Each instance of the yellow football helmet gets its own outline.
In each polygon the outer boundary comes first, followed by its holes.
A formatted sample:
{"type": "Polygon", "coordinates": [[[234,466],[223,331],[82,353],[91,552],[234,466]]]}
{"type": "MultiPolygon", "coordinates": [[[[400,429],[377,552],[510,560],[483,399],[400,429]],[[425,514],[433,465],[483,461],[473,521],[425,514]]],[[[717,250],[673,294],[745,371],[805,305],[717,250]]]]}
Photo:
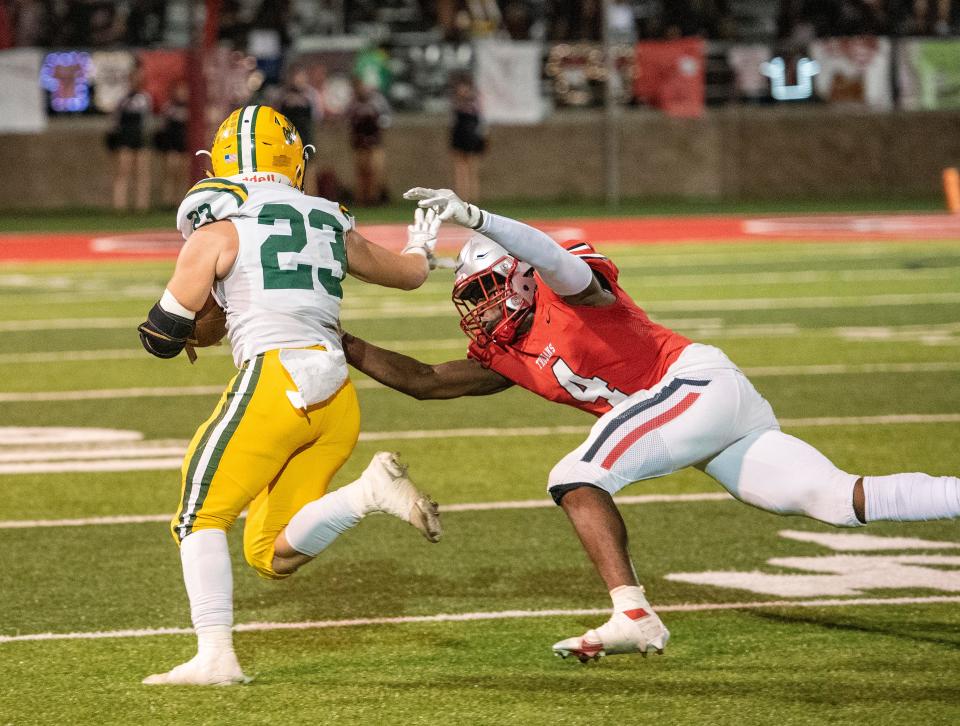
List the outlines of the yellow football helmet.
{"type": "Polygon", "coordinates": [[[250,181],[270,181],[269,174],[278,175],[283,178],[273,180],[290,184],[302,190],[305,163],[312,145],[305,147],[295,126],[283,115],[271,107],[259,105],[253,105],[236,109],[221,124],[214,139],[210,153],[213,175],[217,177],[230,177],[238,175],[251,175],[250,181]]]}

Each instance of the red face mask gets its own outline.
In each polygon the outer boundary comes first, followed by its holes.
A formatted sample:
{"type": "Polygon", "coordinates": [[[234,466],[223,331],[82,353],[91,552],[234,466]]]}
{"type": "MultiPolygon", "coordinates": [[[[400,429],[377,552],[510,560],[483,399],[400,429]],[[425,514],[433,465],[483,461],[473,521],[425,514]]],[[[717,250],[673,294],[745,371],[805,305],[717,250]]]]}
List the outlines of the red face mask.
{"type": "Polygon", "coordinates": [[[510,282],[517,269],[518,260],[504,257],[496,261],[487,269],[465,278],[455,284],[452,299],[461,317],[460,326],[464,333],[483,348],[493,342],[503,345],[509,344],[516,338],[519,327],[533,309],[532,303],[513,289],[510,282]],[[505,276],[492,270],[508,259],[511,263],[505,276]]]}

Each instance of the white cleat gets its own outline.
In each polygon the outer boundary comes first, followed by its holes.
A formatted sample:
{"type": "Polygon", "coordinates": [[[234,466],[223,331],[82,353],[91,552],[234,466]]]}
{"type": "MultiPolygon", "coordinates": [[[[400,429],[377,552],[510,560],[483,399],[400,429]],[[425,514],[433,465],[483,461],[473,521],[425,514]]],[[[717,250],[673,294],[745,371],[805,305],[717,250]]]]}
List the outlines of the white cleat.
{"type": "Polygon", "coordinates": [[[434,543],[439,541],[442,535],[442,526],[440,521],[438,505],[427,495],[420,492],[407,476],[407,467],[399,463],[396,454],[391,452],[377,452],[360,478],[364,483],[365,495],[368,513],[379,512],[390,514],[412,525],[420,531],[427,540],[434,543]]]}
{"type": "Polygon", "coordinates": [[[234,652],[230,650],[201,657],[199,654],[189,661],[177,666],[168,672],[149,676],[141,682],[146,685],[184,685],[207,686],[225,686],[249,683],[252,679],[243,673],[234,652]]]}
{"type": "Polygon", "coordinates": [[[616,613],[604,624],[596,629],[589,630],[583,636],[569,638],[552,645],[554,654],[563,658],[574,655],[583,663],[608,655],[639,653],[645,657],[650,651],[662,655],[670,636],[669,632],[660,619],[652,609],[636,608],[628,611],[616,613]]]}

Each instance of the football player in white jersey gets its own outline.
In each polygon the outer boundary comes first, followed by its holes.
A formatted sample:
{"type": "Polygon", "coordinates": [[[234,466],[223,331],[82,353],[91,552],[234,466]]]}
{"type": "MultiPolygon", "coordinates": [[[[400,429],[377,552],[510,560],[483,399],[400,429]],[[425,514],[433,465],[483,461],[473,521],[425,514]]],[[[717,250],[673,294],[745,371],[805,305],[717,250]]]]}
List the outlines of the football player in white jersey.
{"type": "Polygon", "coordinates": [[[400,255],[373,244],[356,231],[352,216],[338,203],[302,194],[306,152],[296,128],[282,115],[267,106],[248,106],[235,110],[219,127],[210,152],[214,176],[191,187],[178,210],[177,224],[186,240],[167,288],[138,330],[145,350],[161,358],[174,358],[189,344],[199,312],[211,293],[226,313],[226,327],[238,371],[211,415],[194,434],[183,463],[181,500],[170,528],[180,547],[183,574],[199,649],[192,660],[144,680],[146,684],[224,685],[247,682],[232,646],[232,575],[226,533],[245,507],[244,551],[247,562],[267,579],[287,577],[326,548],[340,534],[371,512],[387,512],[415,526],[430,542],[438,541],[441,531],[437,505],[415,488],[392,453],[378,452],[359,479],[327,494],[329,481],[352,452],[359,434],[359,409],[340,342],[339,319],[343,278],[348,272],[363,281],[403,289],[416,289],[427,279],[439,221],[433,214],[418,214],[400,255]]]}

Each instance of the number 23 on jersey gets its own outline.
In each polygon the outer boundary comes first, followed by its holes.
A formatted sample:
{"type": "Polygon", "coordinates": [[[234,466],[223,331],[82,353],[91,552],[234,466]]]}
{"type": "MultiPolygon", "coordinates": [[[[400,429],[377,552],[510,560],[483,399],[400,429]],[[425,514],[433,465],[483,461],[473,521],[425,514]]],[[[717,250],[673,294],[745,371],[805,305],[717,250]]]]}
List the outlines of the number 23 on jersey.
{"type": "Polygon", "coordinates": [[[260,253],[264,290],[314,289],[314,277],[328,293],[335,298],[342,298],[342,282],[347,270],[347,263],[343,225],[333,214],[317,209],[310,210],[305,218],[303,213],[289,204],[273,203],[263,205],[257,220],[260,225],[275,227],[278,220],[286,220],[289,225],[289,233],[275,233],[268,236],[261,245],[260,253]],[[295,266],[283,262],[294,255],[299,255],[311,240],[316,240],[321,246],[328,245],[331,253],[332,260],[322,260],[319,255],[309,265],[300,260],[295,266]]]}

